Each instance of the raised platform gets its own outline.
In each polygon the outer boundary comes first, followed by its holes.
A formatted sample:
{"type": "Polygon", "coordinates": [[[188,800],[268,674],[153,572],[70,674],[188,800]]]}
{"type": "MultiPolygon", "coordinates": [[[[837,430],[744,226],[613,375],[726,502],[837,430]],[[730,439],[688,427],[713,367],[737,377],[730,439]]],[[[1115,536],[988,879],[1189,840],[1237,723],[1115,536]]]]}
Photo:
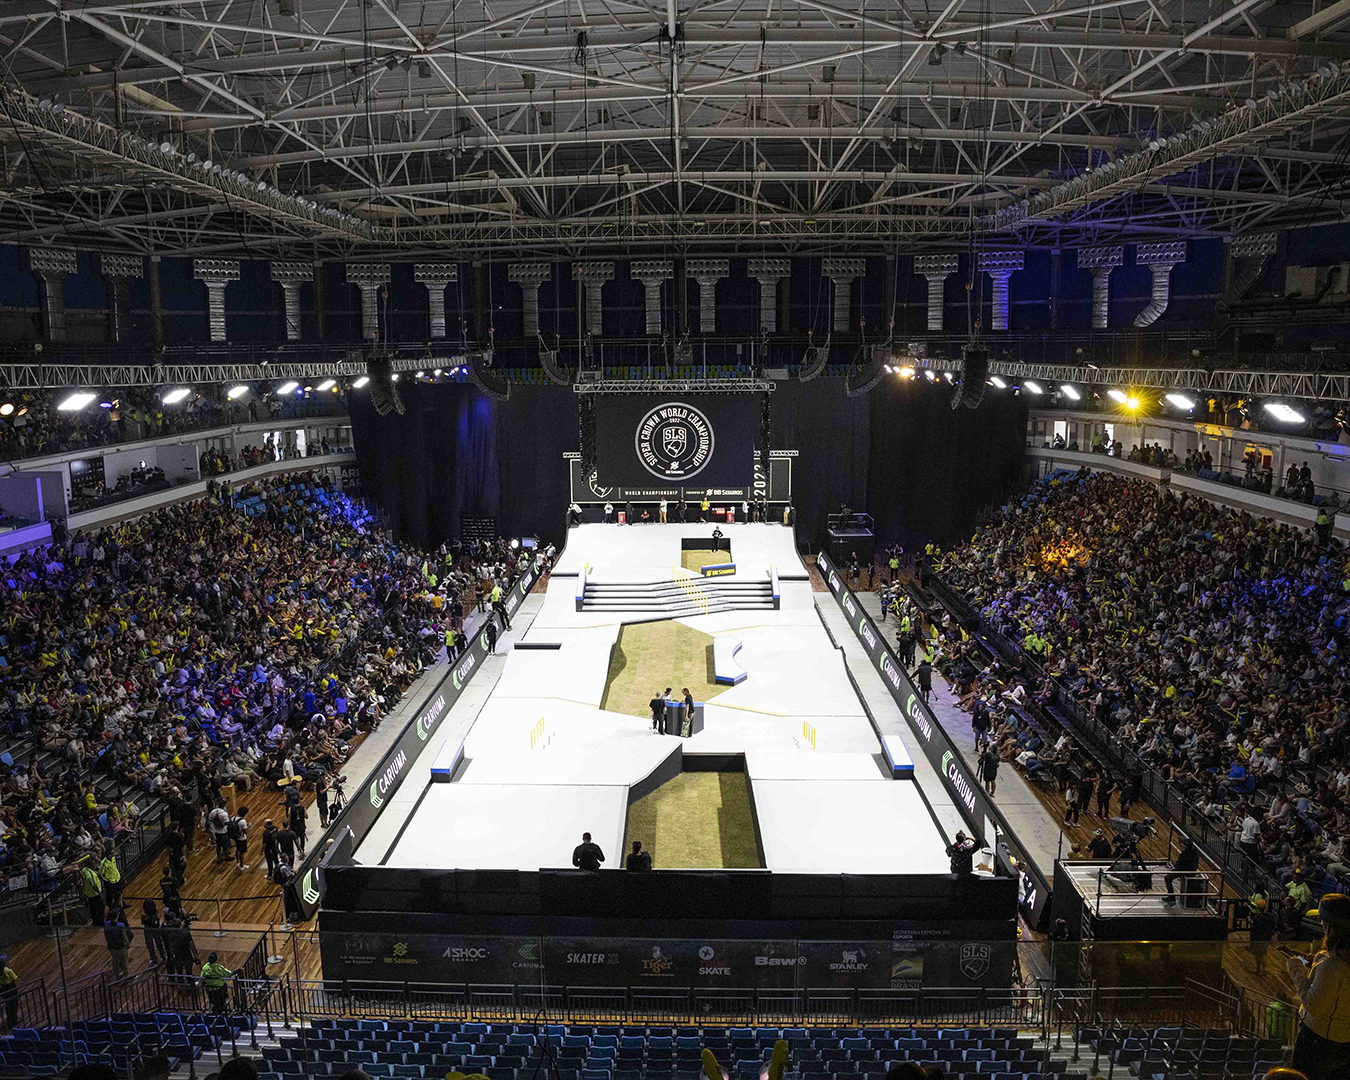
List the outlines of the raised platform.
{"type": "MultiPolygon", "coordinates": [[[[533,869],[570,866],[571,850],[588,830],[613,862],[623,853],[627,804],[672,769],[672,755],[743,756],[767,870],[824,874],[944,874],[947,870],[945,842],[915,785],[892,765],[815,610],[805,569],[792,553],[792,532],[778,525],[725,526],[734,537],[739,576],[752,573],[770,590],[770,566],[778,566],[780,607],[680,616],[676,621],[710,636],[710,668],[722,688],[703,703],[703,729],[686,738],[652,733],[649,718],[602,709],[613,651],[624,624],[661,615],[641,609],[641,601],[684,586],[652,583],[649,574],[679,552],[683,536],[707,526],[584,526],[572,530],[566,557],[591,585],[608,583],[640,607],[576,610],[576,582],[558,568],[523,638],[558,645],[548,650],[514,649],[505,655],[500,678],[463,738],[463,760],[454,765],[453,780],[426,791],[415,806],[402,801],[394,810],[405,818],[392,850],[358,850],[357,860],[410,868],[533,869]],[[778,563],[790,557],[791,575],[778,563]]],[[[732,582],[697,583],[709,591],[732,582]]]]}

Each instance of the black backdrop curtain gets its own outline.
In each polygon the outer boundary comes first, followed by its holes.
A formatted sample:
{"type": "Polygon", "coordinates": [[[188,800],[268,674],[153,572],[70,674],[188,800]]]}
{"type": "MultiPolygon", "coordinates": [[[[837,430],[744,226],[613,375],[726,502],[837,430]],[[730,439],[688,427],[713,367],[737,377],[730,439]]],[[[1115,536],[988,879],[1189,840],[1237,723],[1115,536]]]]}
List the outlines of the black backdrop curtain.
{"type": "Polygon", "coordinates": [[[579,449],[576,397],[567,387],[514,386],[509,402],[497,403],[470,384],[422,384],[401,380],[399,386],[406,413],[377,416],[368,394],[350,394],[354,441],[365,494],[384,510],[394,530],[427,548],[460,535],[463,517],[493,517],[502,536],[538,536],[561,543],[568,498],[568,467],[561,454],[579,449]]]}
{"type": "MultiPolygon", "coordinates": [[[[984,506],[1005,500],[1021,483],[1026,406],[1010,394],[988,394],[978,411],[948,408],[952,389],[944,383],[885,381],[865,397],[847,398],[842,379],[819,379],[810,383],[782,382],[772,395],[770,448],[798,450],[792,474],[799,534],[814,544],[824,540],[827,516],[843,504],[873,514],[879,546],[900,540],[911,552],[930,539],[947,544],[971,528],[984,506]]],[[[398,532],[427,548],[459,535],[464,516],[494,517],[503,536],[532,535],[561,542],[570,475],[562,453],[579,449],[576,395],[569,387],[516,385],[508,402],[496,403],[469,384],[421,384],[406,380],[399,383],[406,414],[377,417],[366,394],[350,394],[354,441],[365,491],[398,532]]]]}
{"type": "Polygon", "coordinates": [[[871,409],[871,437],[867,511],[873,516],[878,548],[899,541],[912,553],[931,540],[946,546],[970,530],[986,506],[1003,503],[1021,484],[1027,410],[1021,398],[1008,393],[987,392],[978,410],[949,408],[953,389],[945,384],[887,379],[867,396],[871,409]]]}
{"type": "Polygon", "coordinates": [[[868,465],[871,425],[868,397],[847,398],[843,379],[817,379],[805,384],[793,381],[781,382],[770,396],[770,441],[772,449],[796,449],[799,455],[793,464],[793,502],[797,513],[798,535],[817,543],[825,536],[827,514],[838,511],[841,501],[856,510],[867,510],[868,493],[868,465]]]}

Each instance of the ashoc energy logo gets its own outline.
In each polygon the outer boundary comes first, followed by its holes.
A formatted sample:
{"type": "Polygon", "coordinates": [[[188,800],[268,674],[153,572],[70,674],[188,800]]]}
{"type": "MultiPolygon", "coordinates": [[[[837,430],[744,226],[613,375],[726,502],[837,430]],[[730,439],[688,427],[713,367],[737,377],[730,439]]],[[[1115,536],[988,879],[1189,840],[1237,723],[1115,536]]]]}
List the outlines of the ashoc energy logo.
{"type": "Polygon", "coordinates": [[[447,948],[443,954],[443,958],[460,963],[476,963],[487,959],[489,955],[488,949],[483,947],[468,947],[452,946],[447,948]]]}
{"type": "Polygon", "coordinates": [[[685,403],[669,402],[650,410],[639,424],[635,434],[635,447],[638,458],[648,472],[664,480],[685,480],[699,473],[711,459],[715,444],[713,426],[701,411],[685,403]]]}
{"type": "Polygon", "coordinates": [[[386,795],[390,794],[396,784],[407,761],[407,757],[405,751],[399,751],[394,759],[382,774],[372,784],[370,790],[370,801],[373,807],[378,810],[384,805],[386,795]]]}
{"type": "Polygon", "coordinates": [[[970,812],[974,813],[974,794],[963,772],[957,764],[953,752],[949,750],[944,752],[941,762],[941,771],[947,778],[954,792],[970,812]]]}
{"type": "Polygon", "coordinates": [[[701,976],[721,976],[728,977],[732,974],[729,964],[717,960],[715,950],[710,945],[703,945],[698,952],[700,963],[697,973],[701,976]]]}

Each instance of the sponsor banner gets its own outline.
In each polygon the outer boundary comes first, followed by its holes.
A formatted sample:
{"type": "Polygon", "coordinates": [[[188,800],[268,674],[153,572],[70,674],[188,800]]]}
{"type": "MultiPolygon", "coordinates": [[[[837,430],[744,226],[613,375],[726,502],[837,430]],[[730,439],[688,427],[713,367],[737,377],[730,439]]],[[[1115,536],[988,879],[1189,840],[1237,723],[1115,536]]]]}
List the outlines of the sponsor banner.
{"type": "Polygon", "coordinates": [[[710,564],[702,566],[700,570],[703,577],[707,577],[730,576],[735,574],[736,570],[736,563],[728,563],[726,564],[710,564]]]}
{"type": "Polygon", "coordinates": [[[637,394],[629,395],[600,395],[596,403],[596,465],[600,483],[660,489],[696,484],[700,486],[751,488],[754,482],[754,448],[760,428],[760,401],[757,395],[689,394],[685,395],[637,394]]]}
{"type": "MultiPolygon", "coordinates": [[[[407,934],[376,929],[325,930],[321,937],[323,973],[326,980],[438,984],[547,985],[578,987],[668,987],[676,993],[691,988],[871,988],[920,989],[926,986],[1008,986],[1014,944],[964,938],[959,941],[899,931],[893,941],[830,941],[501,936],[407,934]]],[[[982,924],[975,929],[1007,934],[1006,924],[982,924]]]]}
{"type": "MultiPolygon", "coordinates": [[[[485,633],[480,633],[423,699],[411,720],[360,789],[354,793],[325,836],[338,836],[340,830],[350,830],[353,849],[360,845],[389,801],[416,768],[420,754],[452,708],[473,674],[480,669],[487,655],[488,645],[485,633]]],[[[326,845],[323,839],[310,846],[310,854],[296,869],[294,888],[299,910],[308,919],[321,903],[324,889],[322,873],[317,870],[326,845]]],[[[528,594],[539,576],[540,557],[536,557],[510,592],[510,598],[518,603],[528,594]]]]}
{"type": "MultiPolygon", "coordinates": [[[[992,831],[999,835],[1001,853],[1006,855],[1005,843],[1020,852],[1024,850],[1002,815],[988,799],[939,725],[904,668],[884,640],[881,632],[843,580],[826,552],[821,551],[815,560],[819,571],[896,703],[904,715],[924,755],[942,780],[946,791],[977,839],[993,840],[992,831]]],[[[1019,860],[1027,872],[1023,874],[1021,904],[1034,926],[1038,923],[1050,893],[1047,880],[1037,867],[1024,856],[1019,860]]]]}
{"type": "Polygon", "coordinates": [[[598,469],[584,470],[578,456],[572,456],[568,462],[570,474],[572,500],[580,505],[611,503],[620,508],[629,501],[639,504],[659,503],[663,497],[669,502],[670,521],[676,521],[676,506],[682,493],[693,510],[690,520],[696,520],[698,504],[705,495],[712,501],[721,503],[764,500],[779,504],[791,502],[791,460],[771,457],[766,469],[759,453],[755,452],[752,483],[748,485],[707,486],[701,477],[695,477],[690,484],[684,485],[657,483],[654,477],[646,477],[653,482],[627,486],[600,484],[598,469]]]}

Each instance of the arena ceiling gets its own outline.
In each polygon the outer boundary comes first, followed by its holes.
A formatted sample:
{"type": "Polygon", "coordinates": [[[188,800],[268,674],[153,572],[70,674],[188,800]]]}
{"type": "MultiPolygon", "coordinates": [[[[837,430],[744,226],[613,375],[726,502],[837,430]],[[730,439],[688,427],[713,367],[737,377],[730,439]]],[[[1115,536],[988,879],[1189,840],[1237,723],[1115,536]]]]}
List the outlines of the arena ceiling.
{"type": "Polygon", "coordinates": [[[971,243],[1020,246],[1244,233],[1342,220],[1350,123],[1350,0],[536,0],[8,0],[1,7],[0,225],[7,241],[153,253],[321,258],[611,251],[949,250],[971,243]]]}

